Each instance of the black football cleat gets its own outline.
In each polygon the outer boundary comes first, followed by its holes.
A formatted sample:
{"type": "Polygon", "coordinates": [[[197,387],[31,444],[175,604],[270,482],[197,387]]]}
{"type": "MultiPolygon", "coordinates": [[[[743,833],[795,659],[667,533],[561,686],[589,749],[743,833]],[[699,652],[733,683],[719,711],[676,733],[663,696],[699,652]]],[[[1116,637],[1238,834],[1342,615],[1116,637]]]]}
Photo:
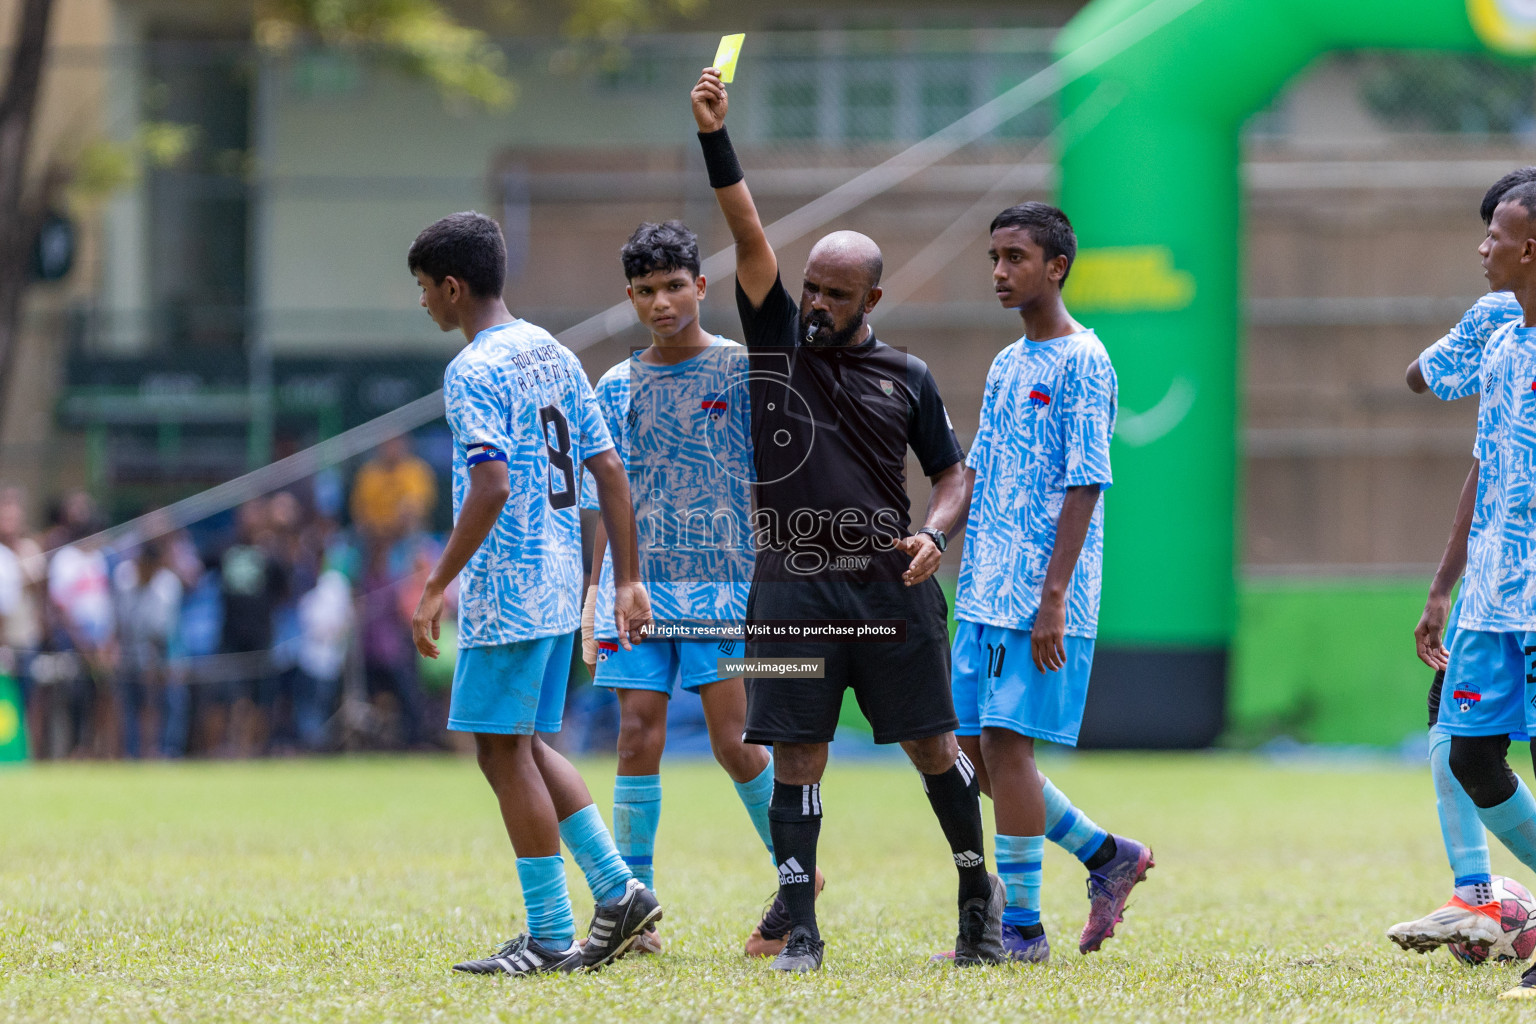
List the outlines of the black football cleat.
{"type": "Polygon", "coordinates": [[[595,971],[624,955],[647,928],[662,918],[662,910],[655,895],[638,880],[631,878],[620,896],[596,905],[587,940],[581,950],[584,970],[595,971]]]}
{"type": "Polygon", "coordinates": [[[499,974],[519,976],[546,973],[569,973],[583,967],[583,952],[574,942],[567,950],[554,949],[525,933],[505,943],[493,956],[485,959],[468,961],[453,965],[453,971],[474,974],[499,974]]]}

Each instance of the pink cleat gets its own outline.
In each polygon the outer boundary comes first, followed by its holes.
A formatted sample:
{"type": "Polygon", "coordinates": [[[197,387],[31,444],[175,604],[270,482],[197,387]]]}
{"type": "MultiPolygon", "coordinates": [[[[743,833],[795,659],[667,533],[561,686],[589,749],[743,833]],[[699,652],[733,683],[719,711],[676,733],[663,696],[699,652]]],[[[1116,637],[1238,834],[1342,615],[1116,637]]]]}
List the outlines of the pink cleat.
{"type": "Polygon", "coordinates": [[[1155,866],[1152,850],[1136,841],[1115,835],[1116,853],[1111,860],[1096,871],[1090,871],[1087,886],[1091,909],[1080,938],[1080,953],[1086,954],[1099,950],[1105,940],[1113,936],[1115,926],[1122,921],[1127,900],[1134,886],[1146,878],[1146,872],[1155,866]]]}

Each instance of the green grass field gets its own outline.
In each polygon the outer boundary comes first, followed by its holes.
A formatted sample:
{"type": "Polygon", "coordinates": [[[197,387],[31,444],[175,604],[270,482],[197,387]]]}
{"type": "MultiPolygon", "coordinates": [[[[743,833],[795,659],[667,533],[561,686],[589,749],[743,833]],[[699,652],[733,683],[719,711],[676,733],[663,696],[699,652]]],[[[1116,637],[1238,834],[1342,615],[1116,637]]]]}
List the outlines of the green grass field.
{"type": "MultiPolygon", "coordinates": [[[[1086,905],[1082,867],[1053,847],[1047,848],[1044,911],[1056,954],[1048,968],[936,969],[924,963],[929,951],[950,946],[954,931],[953,868],[912,770],[894,762],[834,762],[825,784],[821,862],[829,880],[819,908],[829,958],[821,975],[785,979],[739,956],[740,944],[774,885],[772,871],[725,776],[706,762],[670,763],[657,864],[668,952],[660,958],[630,958],[595,976],[494,979],[452,976],[448,966],[520,930],[514,862],[474,763],[446,758],[231,764],[41,766],[0,772],[0,1021],[954,1020],[1129,1021],[1236,1020],[1502,1020],[1536,1016],[1536,1007],[1493,1000],[1519,976],[1517,966],[1462,967],[1442,952],[1426,957],[1401,952],[1383,938],[1387,925],[1430,909],[1449,894],[1427,771],[1342,763],[1284,764],[1238,756],[1081,755],[1048,763],[1052,778],[1105,826],[1151,841],[1159,862],[1106,951],[1084,959],[1075,948],[1086,905]]],[[[611,762],[582,765],[599,795],[611,789],[611,762]]],[[[580,877],[572,877],[580,926],[590,908],[580,877]]],[[[1498,849],[1494,870],[1525,875],[1498,849]]]]}

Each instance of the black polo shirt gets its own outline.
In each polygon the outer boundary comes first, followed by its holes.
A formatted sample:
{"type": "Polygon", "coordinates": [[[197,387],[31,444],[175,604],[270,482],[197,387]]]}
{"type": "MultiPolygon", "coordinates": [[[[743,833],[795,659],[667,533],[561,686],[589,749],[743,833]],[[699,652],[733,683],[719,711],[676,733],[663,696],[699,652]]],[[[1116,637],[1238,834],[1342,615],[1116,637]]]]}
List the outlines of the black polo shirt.
{"type": "Polygon", "coordinates": [[[805,346],[800,341],[798,305],[779,280],[759,308],[753,306],[737,283],[737,302],[751,364],[751,414],[757,509],[754,515],[757,581],[812,578],[866,581],[899,579],[911,557],[891,549],[891,541],[909,535],[911,520],[905,475],[907,447],[915,451],[925,475],[933,476],[964,458],[932,375],[923,360],[871,338],[856,346],[833,348],[805,346]]]}

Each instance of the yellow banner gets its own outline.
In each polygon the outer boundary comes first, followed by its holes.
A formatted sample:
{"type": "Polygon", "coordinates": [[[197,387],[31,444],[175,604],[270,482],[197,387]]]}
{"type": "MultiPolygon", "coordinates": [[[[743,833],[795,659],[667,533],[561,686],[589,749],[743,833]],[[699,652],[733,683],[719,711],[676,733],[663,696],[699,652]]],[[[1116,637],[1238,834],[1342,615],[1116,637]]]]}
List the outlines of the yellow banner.
{"type": "Polygon", "coordinates": [[[1507,54],[1523,56],[1536,55],[1536,3],[1531,0],[1467,0],[1468,18],[1475,32],[1484,44],[1494,50],[1507,54]]]}
{"type": "Polygon", "coordinates": [[[1175,269],[1172,252],[1167,246],[1134,246],[1079,250],[1062,293],[1064,300],[1072,312],[1121,312],[1170,311],[1185,308],[1192,302],[1196,288],[1192,273],[1175,269]]]}

